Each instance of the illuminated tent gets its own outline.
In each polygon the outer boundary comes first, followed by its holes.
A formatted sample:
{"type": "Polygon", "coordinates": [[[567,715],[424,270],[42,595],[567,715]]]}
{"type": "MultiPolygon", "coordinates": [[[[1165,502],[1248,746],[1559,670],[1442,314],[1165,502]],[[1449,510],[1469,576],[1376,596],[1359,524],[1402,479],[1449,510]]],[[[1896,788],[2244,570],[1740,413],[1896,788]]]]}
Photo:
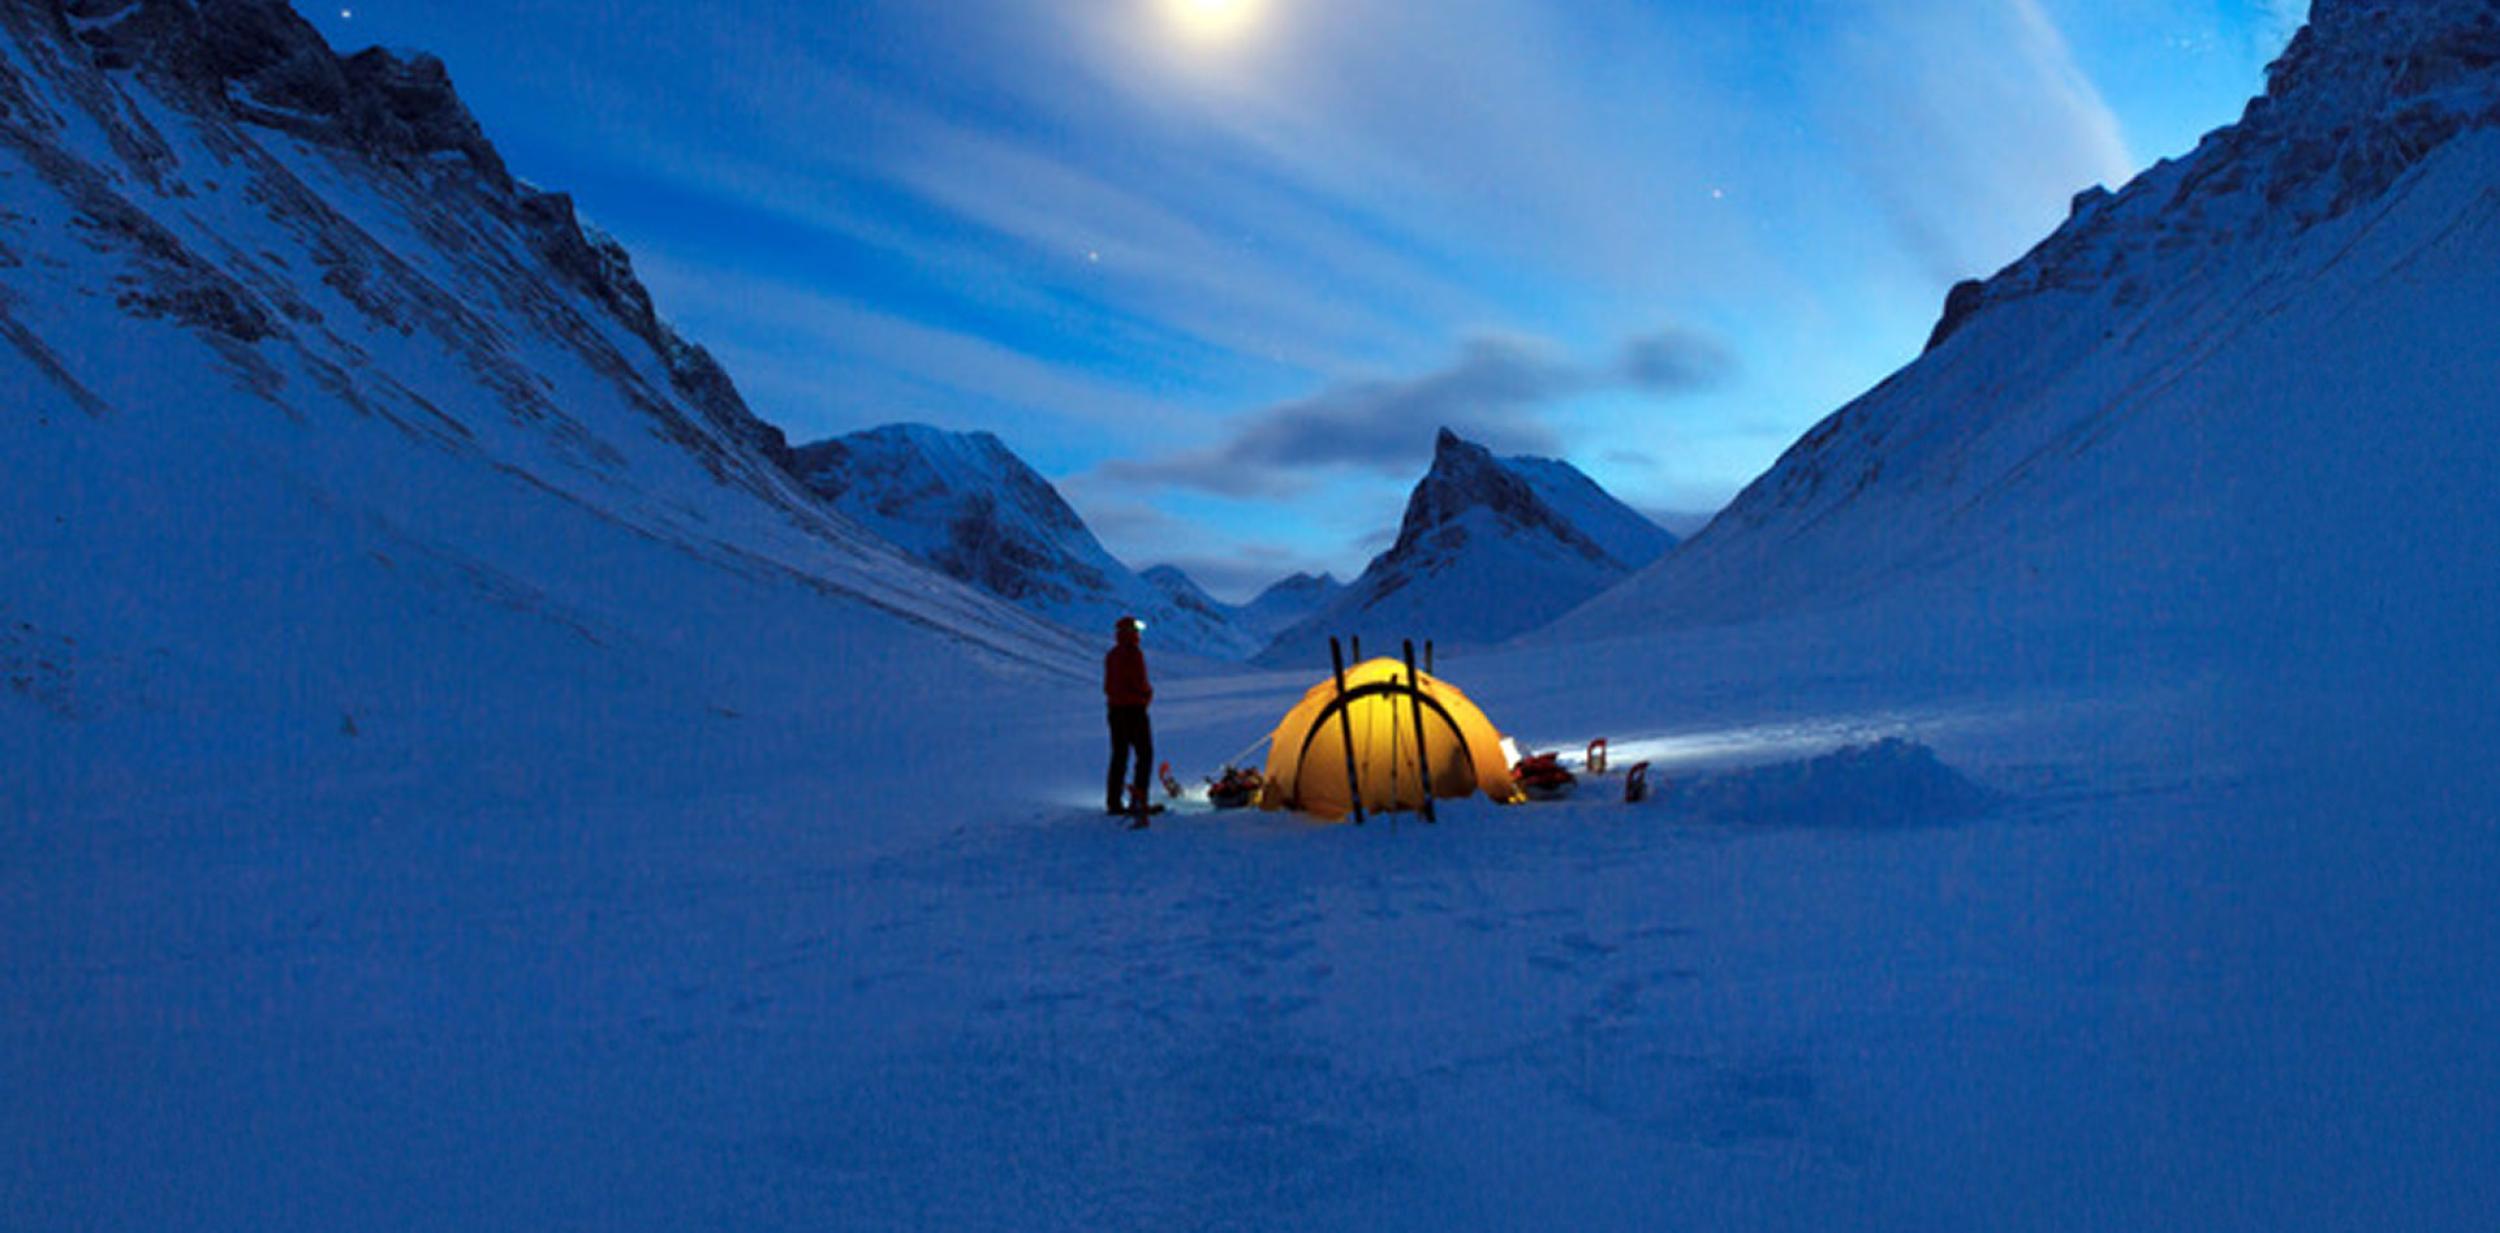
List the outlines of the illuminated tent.
{"type": "Polygon", "coordinates": [[[1462,798],[1479,791],[1506,805],[1523,799],[1510,777],[1504,738],[1461,690],[1426,673],[1418,673],[1412,686],[1406,664],[1380,657],[1346,671],[1342,696],[1334,676],[1312,687],[1274,730],[1260,803],[1265,810],[1295,809],[1333,821],[1351,812],[1347,734],[1351,733],[1353,771],[1365,812],[1415,811],[1424,807],[1423,772],[1428,767],[1433,797],[1462,798]]]}

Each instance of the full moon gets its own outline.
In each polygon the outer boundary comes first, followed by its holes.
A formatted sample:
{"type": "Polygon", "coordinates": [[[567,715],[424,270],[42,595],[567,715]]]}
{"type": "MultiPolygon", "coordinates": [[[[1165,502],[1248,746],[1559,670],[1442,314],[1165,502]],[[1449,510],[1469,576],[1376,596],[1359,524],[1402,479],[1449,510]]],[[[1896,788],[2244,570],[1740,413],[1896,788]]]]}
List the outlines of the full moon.
{"type": "Polygon", "coordinates": [[[1254,24],[1263,5],[1262,0],[1162,0],[1162,5],[1173,24],[1189,37],[1207,41],[1222,41],[1238,36],[1254,24]]]}

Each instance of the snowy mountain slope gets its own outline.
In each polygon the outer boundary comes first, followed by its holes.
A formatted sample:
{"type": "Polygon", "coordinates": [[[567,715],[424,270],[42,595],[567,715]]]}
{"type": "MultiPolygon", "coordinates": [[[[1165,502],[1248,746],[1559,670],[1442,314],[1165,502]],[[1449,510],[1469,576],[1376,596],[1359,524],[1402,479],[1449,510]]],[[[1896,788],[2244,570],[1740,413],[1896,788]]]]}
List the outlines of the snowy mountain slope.
{"type": "Polygon", "coordinates": [[[1234,624],[1235,610],[1207,592],[1186,571],[1175,565],[1165,564],[1148,568],[1138,575],[1180,610],[1208,620],[1234,624]]]}
{"type": "Polygon", "coordinates": [[[1502,459],[1444,429],[1438,435],[1433,465],[1411,494],[1397,541],[1327,606],[1278,635],[1259,658],[1264,663],[1309,663],[1333,634],[1369,635],[1381,647],[1408,637],[1451,645],[1487,645],[1545,624],[1660,555],[1676,540],[1613,498],[1566,463],[1541,459],[1502,459]]]}
{"type": "Polygon", "coordinates": [[[54,704],[39,711],[0,696],[0,724],[61,754],[10,780],[26,806],[123,778],[224,771],[228,753],[279,759],[341,753],[348,728],[483,744],[627,705],[746,707],[783,695],[784,657],[855,663],[866,648],[957,648],[988,667],[1057,673],[1079,663],[1065,634],[921,567],[826,509],[784,472],[780,434],[750,415],[719,366],[660,322],[621,249],[578,222],[568,201],[513,181],[433,61],[375,51],[341,59],[282,3],[152,0],[113,6],[6,0],[0,15],[0,362],[6,373],[0,622],[51,648],[54,704]],[[146,729],[148,741],[117,746],[103,734],[122,722],[146,729]]]}
{"type": "Polygon", "coordinates": [[[1090,637],[1101,635],[1124,613],[1147,621],[1155,643],[1218,658],[1241,658],[1253,648],[1220,610],[1183,604],[1112,557],[1050,483],[989,432],[953,433],[923,425],[897,424],[846,435],[797,450],[796,472],[813,491],[851,518],[953,577],[1090,637]]]}
{"type": "Polygon", "coordinates": [[[1344,590],[1345,585],[1329,574],[1296,573],[1271,585],[1250,601],[1235,610],[1235,623],[1263,643],[1290,627],[1312,616],[1344,590]]]}
{"type": "Polygon", "coordinates": [[[1653,562],[1678,542],[1676,537],[1639,512],[1620,502],[1577,468],[1560,460],[1529,457],[1513,457],[1500,460],[1506,469],[1527,483],[1538,499],[1564,523],[1593,541],[1609,558],[1634,570],[1653,562]]]}
{"type": "Polygon", "coordinates": [[[1558,635],[1585,637],[1849,605],[1936,584],[1980,597],[2004,614],[2077,611],[2183,629],[2228,623],[2270,594],[2263,572],[2346,543],[2365,554],[2399,551],[2355,542],[2391,529],[2385,511],[2412,505],[2423,527],[2451,528],[2488,517],[2485,506],[2430,502],[2471,488],[2490,433],[2475,426],[2494,406],[2485,334],[2496,305],[2487,263],[2500,103],[2500,10],[2485,2],[2384,3],[2322,2],[2241,122],[2210,135],[2189,158],[2159,165],[2117,193],[2085,192],[2059,232],[1991,281],[1957,287],[1927,355],[1814,429],[1684,549],[1564,622],[1558,635]],[[2448,479],[2426,487],[2415,462],[2448,479]],[[2371,495],[2327,481],[2352,475],[2371,495]]]}

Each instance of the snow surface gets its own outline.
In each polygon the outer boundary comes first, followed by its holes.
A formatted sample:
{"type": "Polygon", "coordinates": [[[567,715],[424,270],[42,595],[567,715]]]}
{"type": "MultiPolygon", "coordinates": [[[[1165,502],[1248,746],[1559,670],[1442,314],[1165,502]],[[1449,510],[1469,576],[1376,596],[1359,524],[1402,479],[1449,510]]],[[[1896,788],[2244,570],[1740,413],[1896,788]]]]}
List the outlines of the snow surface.
{"type": "Polygon", "coordinates": [[[1677,543],[1677,538],[1609,493],[1574,466],[1560,460],[1515,455],[1502,460],[1504,466],[1526,482],[1546,506],[1593,541],[1613,560],[1634,569],[1647,565],[1677,543]]]}
{"type": "MultiPolygon", "coordinates": [[[[1659,794],[1639,807],[1596,778],[1570,803],[1330,827],[1185,803],[1141,835],[1092,814],[1104,744],[1093,681],[1045,628],[789,502],[767,472],[725,483],[639,424],[534,298],[490,320],[582,432],[514,420],[437,333],[380,327],[319,276],[289,282],[340,339],[258,343],[281,393],[237,380],[232,346],[114,304],[115,258],[0,147],[0,528],[0,1208],[10,1229],[1651,1228],[2486,1230],[2500,1222],[2500,739],[2495,404],[2500,141],[2480,130],[2447,143],[2364,208],[2218,256],[2140,302],[2071,289],[1997,300],[1681,551],[1547,636],[1439,663],[1521,745],[1651,760],[1659,794]],[[304,356],[349,356],[367,415],[350,411],[304,356]]],[[[1253,744],[1312,680],[1306,671],[1164,679],[1155,712],[1162,754],[1192,780],[1253,744]]],[[[154,113],[193,194],[161,209],[189,246],[319,268],[182,118],[154,113]]],[[[443,264],[425,217],[336,154],[271,138],[282,162],[431,281],[492,305],[516,285],[443,264]]],[[[72,151],[108,148],[83,106],[47,93],[72,151]]],[[[18,77],[43,53],[13,30],[0,52],[18,77]]]]}
{"type": "MultiPolygon", "coordinates": [[[[1315,827],[1289,818],[1181,812],[1134,836],[1087,811],[1101,739],[1083,694],[891,681],[874,737],[852,728],[847,696],[736,718],[631,716],[474,772],[362,781],[329,766],[230,798],[121,798],[15,834],[0,902],[10,944],[0,1123],[27,1227],[338,1228],[382,1212],[413,1227],[569,1223],[609,1227],[2065,1227],[2475,1228],[2493,1212],[2490,835],[2454,759],[2333,750],[2357,780],[2256,758],[2218,725],[2231,712],[2155,645],[2133,666],[2052,683],[2007,666],[1869,657],[1855,630],[1724,629],[1578,657],[1521,655],[1444,665],[1531,747],[1606,735],[1657,762],[1662,796],[1628,808],[1598,779],[1568,806],[1452,805],[1440,826],[1315,827]],[[1807,760],[1889,737],[1918,740],[2001,799],[1929,818],[1890,762],[1798,797],[1807,760]],[[1682,783],[1703,800],[1808,801],[1775,820],[1677,804],[1682,783]]],[[[1176,682],[1157,709],[1167,756],[1207,771],[1281,714],[1299,677],[1176,682]]],[[[344,740],[398,764],[397,736],[344,740]]]]}

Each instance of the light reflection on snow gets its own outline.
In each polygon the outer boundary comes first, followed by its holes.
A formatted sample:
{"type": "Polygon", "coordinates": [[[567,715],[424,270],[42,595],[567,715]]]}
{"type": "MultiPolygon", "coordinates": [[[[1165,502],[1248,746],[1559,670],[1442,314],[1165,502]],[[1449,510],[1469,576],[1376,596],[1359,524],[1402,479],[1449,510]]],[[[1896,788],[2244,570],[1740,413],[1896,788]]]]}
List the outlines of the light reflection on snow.
{"type": "MultiPolygon", "coordinates": [[[[1896,737],[1923,742],[2011,720],[2013,714],[2003,709],[1883,711],[1668,733],[1607,736],[1609,775],[1620,776],[1639,763],[1651,763],[1653,775],[1742,769],[1811,758],[1896,737]]],[[[1563,740],[1505,740],[1505,753],[1514,763],[1522,752],[1558,751],[1565,766],[1585,775],[1587,746],[1599,733],[1563,740]]],[[[1156,788],[1153,799],[1178,816],[1217,813],[1202,787],[1184,778],[1185,794],[1173,799],[1156,788]]],[[[1071,787],[1050,792],[1049,803],[1078,813],[1099,809],[1099,790],[1071,787]]]]}
{"type": "MultiPolygon", "coordinates": [[[[1925,740],[1947,730],[1966,727],[1982,720],[1978,714],[1884,712],[1675,733],[1608,737],[1609,771],[1621,774],[1637,763],[1651,762],[1654,771],[1739,768],[1819,756],[1845,747],[1872,743],[1892,736],[1925,740]]],[[[1568,742],[1527,744],[1529,750],[1561,749],[1564,765],[1585,772],[1587,738],[1568,742]]]]}

